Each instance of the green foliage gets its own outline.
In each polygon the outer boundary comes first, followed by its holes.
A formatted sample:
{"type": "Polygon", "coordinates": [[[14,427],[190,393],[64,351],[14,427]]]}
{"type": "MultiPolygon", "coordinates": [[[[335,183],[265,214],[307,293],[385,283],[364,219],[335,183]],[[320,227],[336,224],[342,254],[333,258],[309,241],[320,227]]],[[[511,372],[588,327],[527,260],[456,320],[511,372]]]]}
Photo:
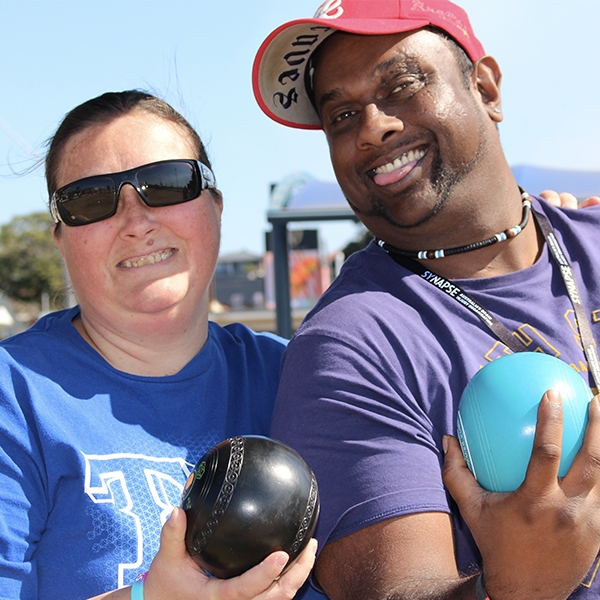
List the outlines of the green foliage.
{"type": "Polygon", "coordinates": [[[52,220],[48,212],[38,212],[27,215],[15,217],[7,224],[0,227],[0,288],[9,298],[27,302],[41,302],[42,293],[47,292],[58,309],[61,303],[58,298],[62,297],[64,282],[64,275],[62,259],[52,239],[52,220]]]}

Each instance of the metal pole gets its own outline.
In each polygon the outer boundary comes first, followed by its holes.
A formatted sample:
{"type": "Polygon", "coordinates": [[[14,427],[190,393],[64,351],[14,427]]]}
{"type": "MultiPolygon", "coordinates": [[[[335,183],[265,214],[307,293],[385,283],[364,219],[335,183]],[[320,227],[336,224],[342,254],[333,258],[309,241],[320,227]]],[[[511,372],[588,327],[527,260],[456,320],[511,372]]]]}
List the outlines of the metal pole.
{"type": "Polygon", "coordinates": [[[276,331],[278,335],[287,339],[292,338],[292,322],[288,255],[289,251],[287,229],[287,222],[282,220],[272,220],[273,234],[274,269],[275,279],[276,321],[276,331]]]}

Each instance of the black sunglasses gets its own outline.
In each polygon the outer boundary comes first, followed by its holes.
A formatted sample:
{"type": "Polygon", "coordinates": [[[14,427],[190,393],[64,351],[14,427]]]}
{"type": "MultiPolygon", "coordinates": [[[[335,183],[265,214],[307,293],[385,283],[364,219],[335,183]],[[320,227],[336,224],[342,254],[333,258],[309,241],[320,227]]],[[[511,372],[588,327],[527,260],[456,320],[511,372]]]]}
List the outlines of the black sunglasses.
{"type": "Polygon", "coordinates": [[[134,187],[146,205],[150,207],[160,207],[183,203],[197,198],[205,188],[216,188],[215,176],[207,166],[196,160],[167,160],[144,165],[122,172],[93,176],[75,181],[55,191],[51,197],[50,210],[55,223],[61,222],[68,226],[81,226],[109,218],[116,213],[120,191],[124,184],[129,184],[134,187]]]}

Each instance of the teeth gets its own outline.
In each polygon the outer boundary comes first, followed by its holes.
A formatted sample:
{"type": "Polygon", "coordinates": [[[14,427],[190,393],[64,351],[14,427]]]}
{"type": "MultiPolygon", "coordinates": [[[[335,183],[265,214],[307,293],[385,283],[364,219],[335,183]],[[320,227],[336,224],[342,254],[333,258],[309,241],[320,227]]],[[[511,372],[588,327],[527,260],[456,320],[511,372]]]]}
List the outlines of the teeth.
{"type": "Polygon", "coordinates": [[[410,151],[397,158],[392,162],[383,165],[374,169],[375,174],[388,173],[405,165],[411,162],[419,160],[425,155],[425,150],[411,150],[410,151]]]}
{"type": "Polygon", "coordinates": [[[149,264],[153,264],[161,262],[165,260],[174,254],[174,249],[168,249],[148,255],[135,259],[122,261],[118,266],[126,268],[131,268],[144,266],[149,264]]]}

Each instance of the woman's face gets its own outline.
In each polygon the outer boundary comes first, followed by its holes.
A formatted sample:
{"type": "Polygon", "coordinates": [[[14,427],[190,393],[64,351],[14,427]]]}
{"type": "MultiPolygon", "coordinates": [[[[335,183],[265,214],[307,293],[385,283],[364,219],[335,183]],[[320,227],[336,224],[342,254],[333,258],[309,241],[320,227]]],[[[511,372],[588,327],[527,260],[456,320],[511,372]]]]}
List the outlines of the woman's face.
{"type": "MultiPolygon", "coordinates": [[[[108,327],[121,327],[138,317],[162,314],[168,316],[196,316],[200,306],[207,310],[208,288],[215,266],[219,249],[222,202],[205,189],[197,199],[177,205],[151,208],[145,205],[133,187],[127,184],[122,187],[116,214],[108,219],[79,227],[61,226],[53,237],[65,261],[84,316],[108,327]]],[[[66,143],[58,166],[57,187],[88,176],[118,172],[153,162],[171,159],[197,159],[196,153],[184,130],[179,125],[140,111],[116,119],[109,123],[90,127],[75,135],[66,143]]]]}

